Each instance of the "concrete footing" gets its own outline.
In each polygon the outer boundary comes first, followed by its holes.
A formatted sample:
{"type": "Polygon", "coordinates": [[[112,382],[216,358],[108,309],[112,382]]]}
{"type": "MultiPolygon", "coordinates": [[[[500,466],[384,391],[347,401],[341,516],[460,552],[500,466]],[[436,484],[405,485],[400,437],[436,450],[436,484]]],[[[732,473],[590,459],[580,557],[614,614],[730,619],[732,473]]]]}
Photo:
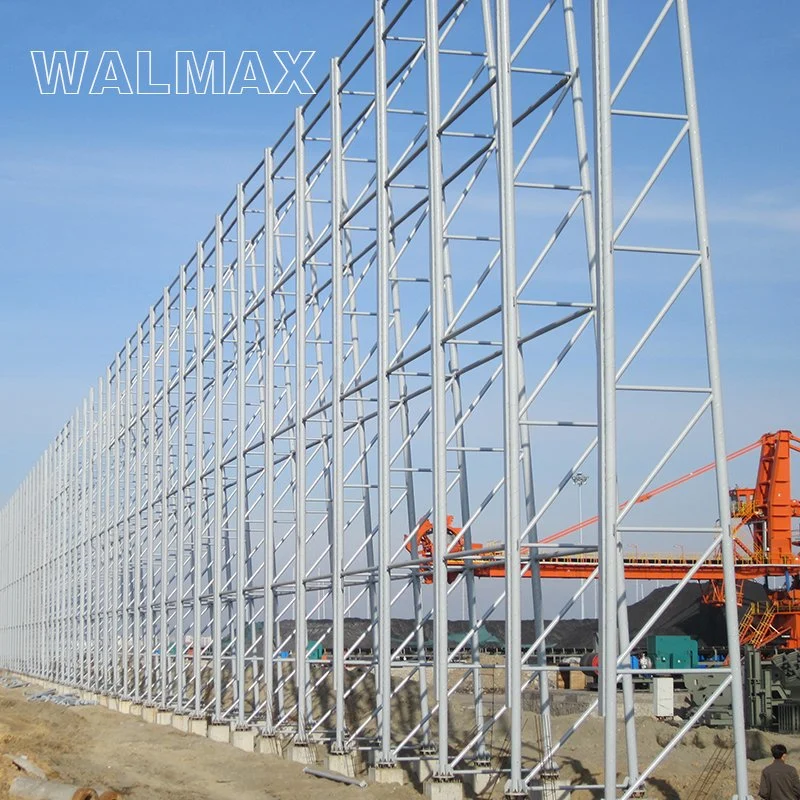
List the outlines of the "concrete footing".
{"type": "Polygon", "coordinates": [[[483,773],[478,773],[471,775],[471,784],[472,792],[476,797],[480,797],[485,794],[488,796],[493,784],[496,779],[496,775],[493,775],[488,772],[483,773]]]}
{"type": "Polygon", "coordinates": [[[171,722],[173,728],[184,733],[189,733],[190,723],[189,715],[184,713],[174,713],[171,722]]]}
{"type": "Polygon", "coordinates": [[[108,708],[109,704],[109,699],[108,695],[102,694],[100,694],[98,700],[98,704],[104,707],[108,708]]]}
{"type": "Polygon", "coordinates": [[[138,717],[142,717],[143,709],[142,704],[138,703],[132,702],[129,709],[129,714],[138,717]]]}
{"type": "Polygon", "coordinates": [[[208,727],[208,723],[205,718],[189,717],[189,733],[200,736],[205,737],[207,736],[208,727]]]}
{"type": "Polygon", "coordinates": [[[424,796],[430,800],[463,800],[463,785],[460,780],[454,779],[442,779],[434,777],[426,781],[424,785],[424,796]]]}
{"type": "Polygon", "coordinates": [[[158,709],[156,717],[156,724],[164,726],[171,726],[172,723],[173,713],[172,711],[164,709],[158,709]]]}
{"type": "Polygon", "coordinates": [[[119,698],[112,696],[108,696],[108,706],[109,710],[115,711],[119,711],[119,698]]]}
{"type": "Polygon", "coordinates": [[[350,777],[355,777],[356,771],[356,757],[354,752],[347,752],[345,753],[327,753],[325,760],[325,766],[327,770],[341,774],[350,777]]]}
{"type": "Polygon", "coordinates": [[[231,734],[231,744],[238,749],[251,753],[255,751],[256,730],[252,729],[234,729],[231,734]]]}
{"type": "Polygon", "coordinates": [[[317,759],[314,745],[310,743],[299,743],[293,742],[289,747],[286,754],[290,761],[307,765],[315,764],[317,759]]]}
{"type": "Polygon", "coordinates": [[[371,782],[386,784],[403,784],[405,781],[405,774],[402,768],[396,765],[384,764],[380,764],[369,768],[369,778],[371,782]]]}
{"type": "Polygon", "coordinates": [[[118,703],[117,709],[119,713],[130,714],[130,709],[132,704],[131,700],[119,698],[118,703]]]}
{"type": "Polygon", "coordinates": [[[158,710],[155,706],[144,705],[142,708],[142,720],[148,723],[155,724],[157,719],[158,710]]]}
{"type": "Polygon", "coordinates": [[[436,768],[435,751],[422,750],[419,761],[415,764],[418,783],[423,787],[428,779],[432,779],[436,768]]]}
{"type": "Polygon", "coordinates": [[[266,735],[261,735],[258,740],[257,747],[257,753],[278,757],[282,757],[283,754],[280,739],[276,736],[266,735]]]}
{"type": "Polygon", "coordinates": [[[217,742],[230,743],[231,739],[231,731],[229,723],[212,723],[208,725],[207,735],[210,740],[217,742]]]}

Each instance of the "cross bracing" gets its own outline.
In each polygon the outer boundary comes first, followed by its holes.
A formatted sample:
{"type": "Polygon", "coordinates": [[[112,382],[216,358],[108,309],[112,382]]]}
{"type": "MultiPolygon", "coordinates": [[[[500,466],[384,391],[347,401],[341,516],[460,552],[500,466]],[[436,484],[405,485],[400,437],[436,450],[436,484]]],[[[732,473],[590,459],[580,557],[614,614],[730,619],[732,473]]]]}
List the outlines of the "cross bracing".
{"type": "MultiPolygon", "coordinates": [[[[629,655],[667,605],[631,640],[621,548],[640,534],[691,534],[704,551],[678,587],[710,556],[722,554],[730,651],[738,647],[716,334],[687,0],[637,4],[644,28],[608,20],[608,0],[595,0],[591,12],[569,0],[529,3],[516,0],[375,0],[372,17],[249,176],[8,504],[0,516],[0,663],[30,676],[291,740],[296,747],[323,746],[339,757],[361,753],[378,771],[416,760],[430,763],[434,784],[473,779],[481,792],[496,785],[508,795],[559,791],[559,748],[590,714],[605,717],[603,796],[630,798],[658,766],[638,759],[629,655]],[[551,728],[547,641],[555,623],[598,583],[602,691],[573,728],[558,738],[551,728]],[[712,513],[675,526],[641,514],[634,504],[689,440],[717,461],[712,513]],[[597,475],[598,538],[582,546],[545,541],[579,471],[597,475]],[[553,608],[539,572],[542,559],[598,551],[597,568],[553,608]],[[641,212],[672,172],[688,187],[687,226],[659,225],[641,212]],[[503,621],[506,658],[498,674],[481,661],[479,639],[488,619],[503,621]],[[656,68],[674,77],[674,93],[647,94],[648,52],[667,39],[656,68]],[[663,424],[649,462],[636,458],[653,397],[663,424]],[[664,144],[632,189],[625,156],[640,169],[644,153],[629,144],[633,136],[664,144]],[[538,727],[533,748],[523,722],[523,696],[536,697],[538,727]],[[503,567],[503,580],[476,579],[473,567],[487,556],[503,567]],[[593,49],[582,72],[579,22],[591,23],[593,49]],[[454,719],[454,697],[472,697],[470,725],[454,719]],[[486,682],[501,674],[503,701],[489,703],[486,682]],[[356,641],[345,637],[346,619],[368,619],[356,641]],[[534,618],[535,642],[522,642],[524,612],[534,618]],[[448,619],[465,618],[467,633],[451,637],[448,619]],[[393,636],[392,621],[414,620],[402,637],[393,636]],[[429,549],[421,546],[416,533],[430,520],[429,549]],[[626,727],[624,759],[615,742],[619,725],[626,727]],[[646,361],[659,341],[655,366],[646,361]]],[[[720,691],[733,687],[738,796],[747,795],[737,659],[724,668],[720,691]]]]}

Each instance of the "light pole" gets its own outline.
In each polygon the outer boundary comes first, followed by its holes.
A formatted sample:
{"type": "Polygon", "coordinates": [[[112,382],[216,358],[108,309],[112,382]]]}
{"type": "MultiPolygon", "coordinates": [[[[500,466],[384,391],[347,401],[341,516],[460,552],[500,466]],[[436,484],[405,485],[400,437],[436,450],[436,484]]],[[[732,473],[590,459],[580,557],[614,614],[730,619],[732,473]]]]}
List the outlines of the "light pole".
{"type": "MultiPolygon", "coordinates": [[[[572,482],[577,486],[578,494],[579,520],[580,527],[579,530],[579,543],[583,546],[583,534],[582,495],[582,488],[588,480],[588,476],[581,472],[577,472],[572,475],[572,482]]],[[[580,595],[580,618],[585,620],[585,592],[580,595]]]]}

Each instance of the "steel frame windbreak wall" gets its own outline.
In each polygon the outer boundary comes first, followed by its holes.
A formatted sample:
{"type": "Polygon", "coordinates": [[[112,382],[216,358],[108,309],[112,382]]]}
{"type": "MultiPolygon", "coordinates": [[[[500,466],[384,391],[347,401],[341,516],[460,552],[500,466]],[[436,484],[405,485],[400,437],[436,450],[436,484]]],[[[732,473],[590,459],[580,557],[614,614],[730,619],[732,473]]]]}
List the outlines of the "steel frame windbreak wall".
{"type": "MultiPolygon", "coordinates": [[[[628,63],[615,83],[612,79],[611,56],[620,37],[609,18],[609,0],[593,0],[595,128],[595,191],[598,258],[598,323],[599,403],[601,414],[599,504],[603,614],[601,663],[606,665],[602,693],[605,704],[605,796],[617,793],[611,776],[616,775],[616,717],[608,707],[621,679],[626,712],[633,706],[629,657],[703,560],[721,552],[725,587],[725,615],[729,653],[739,653],[732,533],[722,413],[718,349],[697,106],[687,0],[667,0],[653,15],[640,38],[628,44],[628,63]],[[633,639],[629,635],[622,554],[623,542],[639,532],[668,534],[675,529],[704,541],[705,552],[633,639]],[[662,519],[631,513],[636,502],[662,470],[668,470],[678,451],[691,438],[705,442],[715,461],[717,525],[708,527],[698,515],[681,528],[665,526],[662,519]],[[631,201],[613,164],[613,136],[632,120],[638,123],[637,136],[670,144],[653,155],[653,167],[631,201]],[[624,489],[629,500],[619,506],[620,461],[627,456],[637,428],[631,409],[644,407],[656,397],[665,435],[650,467],[626,476],[631,482],[624,489]],[[664,186],[676,191],[675,173],[682,173],[685,206],[691,210],[681,230],[666,225],[655,239],[652,229],[641,223],[648,200],[664,186]],[[619,346],[618,331],[636,328],[621,321],[631,308],[619,300],[630,290],[615,261],[653,275],[650,285],[637,284],[636,301],[652,310],[630,345],[619,346]],[[683,362],[661,370],[646,369],[653,341],[668,336],[675,340],[677,327],[682,328],[683,346],[699,356],[690,365],[683,362]],[[657,96],[644,91],[649,54],[671,38],[673,50],[659,64],[663,76],[672,76],[672,85],[657,96]],[[701,311],[687,316],[686,307],[692,298],[701,311]]],[[[735,786],[738,797],[748,796],[740,660],[733,657],[722,685],[731,685],[735,736],[735,786]]],[[[632,797],[697,719],[697,714],[677,732],[675,743],[652,763],[638,770],[634,726],[627,727],[628,778],[622,798],[632,797]]]]}
{"type": "MultiPolygon", "coordinates": [[[[477,792],[502,779],[507,796],[557,790],[559,750],[574,729],[556,742],[550,724],[548,636],[594,581],[582,581],[548,625],[538,561],[552,551],[539,538],[564,516],[572,477],[582,470],[599,475],[601,616],[606,797],[630,797],[661,762],[638,763],[629,655],[669,602],[631,640],[619,557],[625,540],[643,531],[670,531],[632,514],[632,505],[692,435],[702,435],[717,459],[716,527],[691,526],[721,548],[726,570],[728,645],[736,652],[737,628],[710,262],[686,0],[667,0],[640,41],[620,41],[605,0],[592,0],[593,182],[574,0],[522,3],[515,0],[374,0],[373,15],[237,193],[0,515],[0,664],[21,673],[291,740],[300,749],[322,741],[338,757],[366,751],[378,771],[411,761],[430,764],[434,783],[474,780],[477,792]],[[691,243],[633,240],[640,209],[682,149],[694,206],[691,243]],[[703,354],[686,380],[622,382],[637,371],[657,330],[668,332],[672,309],[691,291],[699,297],[697,340],[680,346],[703,354]],[[678,123],[678,132],[631,203],[610,135],[623,118],[654,125],[678,123]],[[701,399],[678,424],[674,435],[648,465],[627,455],[641,437],[624,403],[633,395],[701,399]],[[620,105],[670,24],[676,40],[674,74],[684,109],[660,111],[620,105]],[[625,286],[626,257],[691,259],[669,291],[650,305],[625,286]],[[504,621],[507,658],[501,670],[481,660],[480,641],[488,620],[504,621]],[[622,682],[628,779],[618,786],[616,693],[622,682]],[[503,558],[505,582],[477,581],[472,569],[487,549],[503,558]],[[523,757],[523,696],[537,709],[536,757],[523,757]],[[430,518],[433,554],[417,543],[416,530],[430,518]],[[616,85],[611,80],[617,53],[634,55],[616,85]],[[523,641],[524,615],[534,616],[533,641],[523,641]],[[639,309],[656,308],[648,319],[624,320],[639,309]],[[617,482],[634,498],[620,510],[617,482]],[[468,718],[455,700],[470,696],[468,718]],[[495,538],[483,551],[476,537],[495,538]]],[[[734,691],[737,792],[745,797],[741,704],[734,691]]],[[[735,661],[726,679],[740,685],[735,661]]]]}

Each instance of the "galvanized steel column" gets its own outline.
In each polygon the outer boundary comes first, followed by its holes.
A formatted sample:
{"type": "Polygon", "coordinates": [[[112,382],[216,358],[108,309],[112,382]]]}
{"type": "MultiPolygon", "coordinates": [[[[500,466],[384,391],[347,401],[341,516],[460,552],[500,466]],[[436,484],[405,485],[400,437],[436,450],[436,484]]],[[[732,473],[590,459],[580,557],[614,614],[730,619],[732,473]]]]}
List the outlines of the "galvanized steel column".
{"type": "Polygon", "coordinates": [[[434,550],[433,573],[434,597],[434,667],[438,713],[438,742],[435,778],[450,778],[452,774],[448,760],[449,733],[448,682],[449,649],[448,645],[447,518],[447,432],[445,356],[443,339],[446,325],[444,294],[445,273],[444,266],[444,223],[441,144],[439,131],[440,114],[438,0],[425,0],[425,51],[427,71],[427,157],[428,185],[429,266],[431,346],[432,474],[432,515],[434,550]]]}
{"type": "Polygon", "coordinates": [[[215,265],[213,333],[214,386],[214,432],[213,451],[214,487],[214,520],[212,532],[213,542],[211,579],[212,599],[212,649],[214,693],[212,722],[219,723],[223,721],[222,710],[222,579],[223,541],[225,526],[224,506],[226,492],[224,466],[224,376],[223,349],[224,311],[224,263],[222,218],[218,215],[215,222],[214,239],[215,265]]]}
{"type": "Polygon", "coordinates": [[[240,182],[236,192],[236,209],[237,251],[235,275],[236,281],[234,310],[235,318],[236,353],[235,370],[236,392],[236,448],[235,452],[236,468],[236,588],[234,604],[236,622],[235,643],[235,682],[237,689],[237,725],[245,727],[245,699],[246,692],[245,669],[245,621],[247,600],[246,595],[246,541],[245,534],[247,502],[247,480],[245,455],[246,445],[246,384],[245,315],[246,311],[245,252],[245,220],[244,187],[240,182]]]}
{"type": "Polygon", "coordinates": [[[305,255],[306,235],[306,194],[307,190],[304,153],[304,124],[302,108],[296,108],[295,113],[294,135],[295,163],[295,368],[296,389],[294,413],[295,493],[295,665],[297,716],[296,743],[307,744],[306,726],[310,709],[306,693],[309,676],[306,610],[306,543],[307,539],[306,504],[307,483],[306,462],[306,269],[305,255]]]}
{"type": "Polygon", "coordinates": [[[718,340],[714,298],[703,167],[690,26],[687,0],[676,0],[685,103],[689,126],[688,135],[698,248],[700,252],[700,270],[702,285],[702,297],[709,375],[716,483],[722,541],[723,578],[725,597],[725,615],[731,679],[731,696],[733,719],[734,741],[734,763],[737,795],[740,799],[748,797],[748,785],[746,745],[743,734],[745,723],[742,690],[743,682],[738,633],[739,627],[732,530],[730,517],[729,486],[725,442],[718,340]]]}
{"type": "Polygon", "coordinates": [[[192,592],[191,596],[192,626],[193,712],[195,718],[202,714],[202,614],[203,518],[203,509],[206,503],[204,488],[204,431],[205,411],[204,392],[205,338],[204,313],[205,295],[203,242],[198,242],[195,255],[196,269],[195,322],[195,392],[194,459],[192,565],[192,592]]]}
{"type": "Polygon", "coordinates": [[[521,771],[521,724],[522,720],[521,695],[521,577],[519,557],[520,551],[520,410],[519,325],[517,303],[517,292],[513,120],[511,93],[510,25],[508,0],[497,0],[496,14],[497,100],[497,160],[499,191],[501,277],[501,307],[503,354],[504,493],[506,617],[506,703],[509,717],[510,773],[505,789],[506,796],[527,795],[521,771]]]}
{"type": "Polygon", "coordinates": [[[186,531],[190,530],[187,519],[190,480],[188,466],[187,450],[189,445],[189,433],[187,429],[187,377],[187,330],[188,320],[187,291],[188,271],[186,265],[182,265],[179,274],[178,384],[179,393],[177,415],[178,426],[177,440],[178,454],[176,492],[177,511],[176,528],[176,632],[175,636],[176,672],[176,708],[179,713],[185,713],[186,707],[186,609],[189,604],[185,595],[186,576],[185,571],[188,549],[186,531]]]}
{"type": "Polygon", "coordinates": [[[345,753],[344,636],[345,601],[343,576],[344,498],[344,407],[342,397],[344,386],[344,329],[342,231],[343,201],[343,165],[340,83],[341,79],[338,61],[335,57],[330,64],[331,194],[331,259],[332,305],[331,419],[332,425],[331,488],[332,539],[331,546],[332,641],[333,689],[335,700],[335,733],[331,750],[335,753],[345,753]]]}
{"type": "Polygon", "coordinates": [[[264,337],[263,357],[264,369],[263,406],[264,430],[264,506],[265,528],[263,560],[264,609],[263,652],[265,693],[266,697],[264,731],[268,736],[274,735],[275,681],[274,655],[276,630],[275,617],[276,610],[273,584],[275,573],[275,518],[274,514],[275,488],[274,462],[275,456],[272,432],[275,397],[275,344],[274,340],[275,318],[274,283],[275,255],[275,219],[272,150],[266,149],[264,155],[264,337]]]}
{"type": "Polygon", "coordinates": [[[382,0],[374,0],[373,7],[374,46],[375,116],[376,256],[377,358],[376,367],[377,389],[378,463],[378,571],[377,575],[378,603],[377,636],[373,635],[373,641],[377,641],[377,699],[380,746],[377,756],[379,766],[395,763],[391,748],[391,588],[389,568],[391,559],[391,473],[389,345],[391,252],[390,247],[390,214],[387,182],[388,170],[388,133],[386,79],[385,15],[382,0]]]}
{"type": "Polygon", "coordinates": [[[604,798],[608,800],[616,797],[616,773],[617,763],[616,740],[617,704],[616,697],[618,640],[617,635],[617,555],[616,380],[613,240],[613,204],[608,0],[594,0],[592,21],[594,66],[595,134],[595,206],[598,261],[597,276],[597,344],[598,348],[599,472],[598,489],[601,604],[602,613],[600,625],[601,643],[600,671],[601,679],[601,712],[604,716],[604,798]]]}

